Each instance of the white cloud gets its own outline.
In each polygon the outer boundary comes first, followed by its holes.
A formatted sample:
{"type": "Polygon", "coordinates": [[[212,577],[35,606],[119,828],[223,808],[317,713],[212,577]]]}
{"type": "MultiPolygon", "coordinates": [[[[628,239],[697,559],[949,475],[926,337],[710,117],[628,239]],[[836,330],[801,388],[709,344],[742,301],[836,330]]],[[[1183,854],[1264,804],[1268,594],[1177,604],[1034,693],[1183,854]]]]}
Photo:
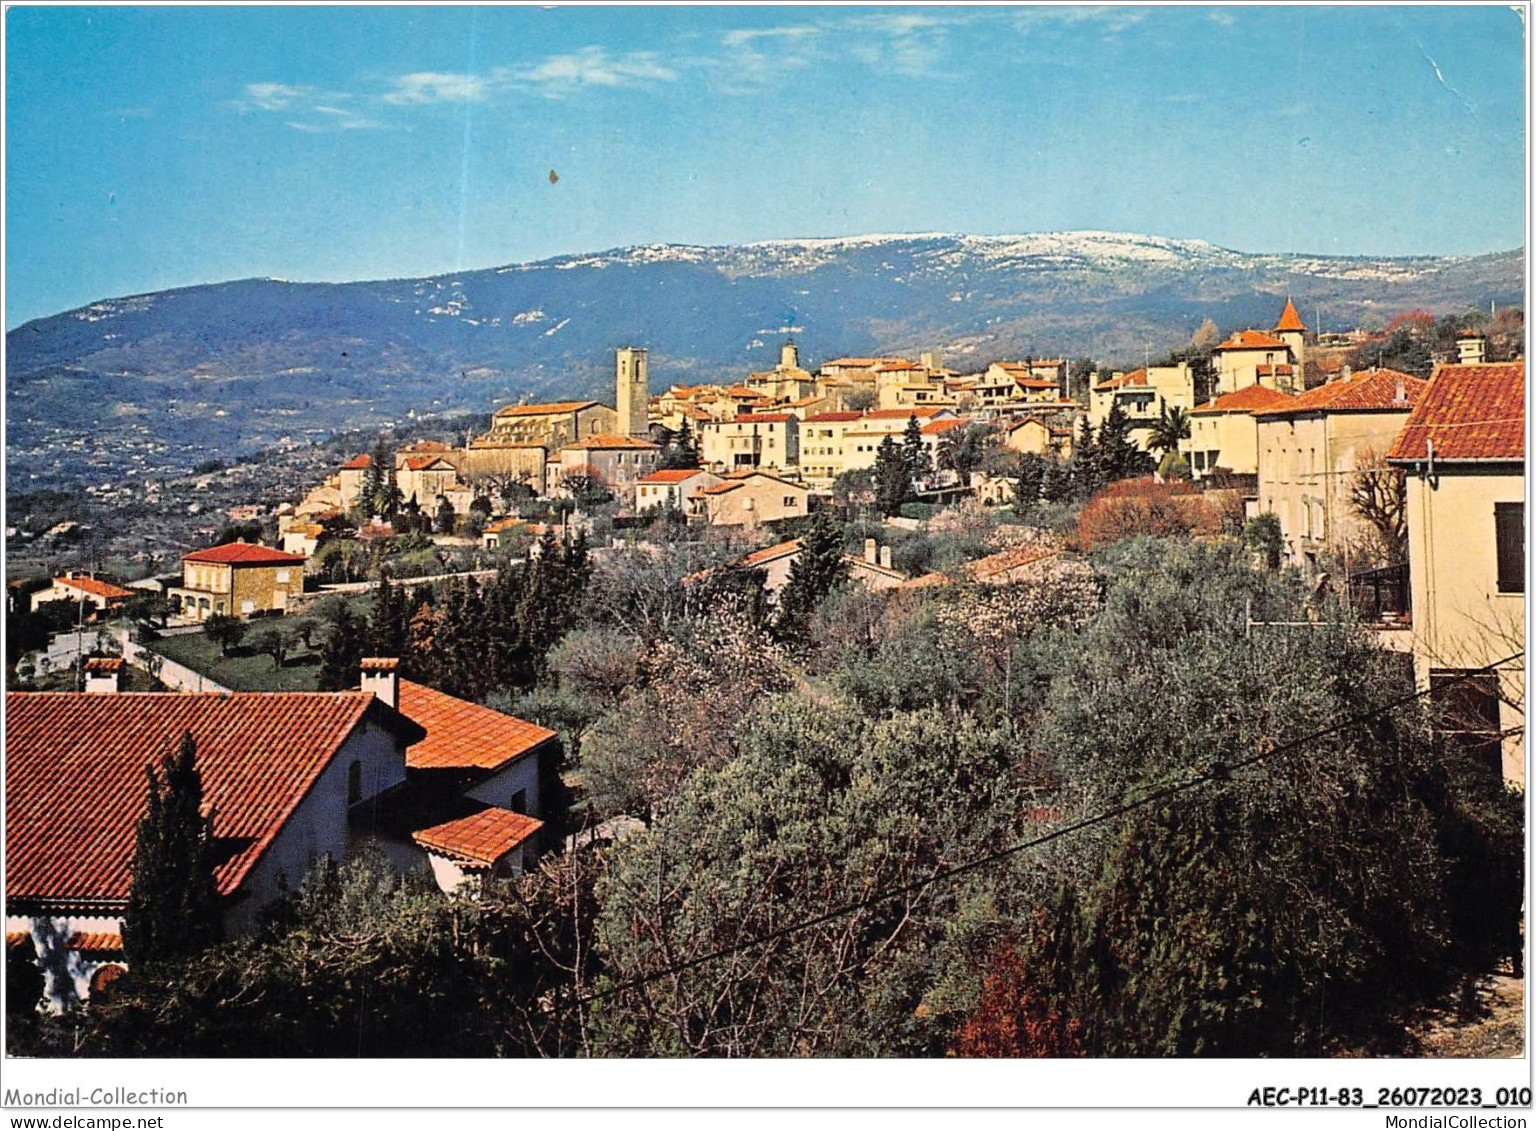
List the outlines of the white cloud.
{"type": "Polygon", "coordinates": [[[295,86],[272,82],[248,83],[244,89],[244,96],[237,104],[243,108],[267,111],[277,111],[289,108],[294,102],[307,98],[312,92],[312,88],[305,86],[295,86]]]}
{"type": "Polygon", "coordinates": [[[436,102],[467,102],[484,100],[491,86],[486,79],[472,74],[460,73],[416,72],[396,77],[394,89],[383,95],[383,102],[396,105],[420,104],[436,102]]]}
{"type": "Polygon", "coordinates": [[[633,52],[615,56],[600,47],[590,46],[571,53],[551,56],[535,66],[498,72],[510,80],[534,86],[547,95],[558,96],[583,86],[616,87],[640,83],[674,81],[677,77],[676,70],[660,62],[658,56],[651,52],[633,52]]]}
{"type": "Polygon", "coordinates": [[[722,43],[728,47],[739,47],[749,45],[759,40],[768,39],[779,39],[800,40],[819,35],[822,29],[814,26],[805,25],[768,28],[736,29],[726,32],[722,37],[722,43]]]}

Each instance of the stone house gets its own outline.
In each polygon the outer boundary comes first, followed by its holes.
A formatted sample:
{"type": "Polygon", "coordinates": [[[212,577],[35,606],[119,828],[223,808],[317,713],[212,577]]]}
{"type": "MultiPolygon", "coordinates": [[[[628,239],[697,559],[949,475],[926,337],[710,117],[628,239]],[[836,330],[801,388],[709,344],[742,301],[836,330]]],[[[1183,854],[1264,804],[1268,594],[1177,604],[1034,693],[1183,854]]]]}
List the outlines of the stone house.
{"type": "Polygon", "coordinates": [[[1202,479],[1219,469],[1240,475],[1256,475],[1258,470],[1258,427],[1254,412],[1282,409],[1295,399],[1290,394],[1254,384],[1197,405],[1189,414],[1191,436],[1179,443],[1180,451],[1189,462],[1193,479],[1202,479]]]}
{"type": "Polygon", "coordinates": [[[1445,692],[1446,728],[1512,783],[1524,788],[1524,661],[1464,679],[1459,678],[1524,649],[1526,569],[1525,544],[1525,428],[1524,361],[1505,364],[1450,364],[1438,366],[1388,453],[1389,464],[1405,471],[1413,656],[1419,687],[1433,689],[1451,679],[1460,679],[1445,692]]]}
{"type": "Polygon", "coordinates": [[[690,509],[691,501],[701,489],[721,483],[721,477],[707,470],[696,469],[666,469],[654,471],[638,480],[635,485],[634,508],[637,514],[654,509],[670,507],[686,515],[690,509]]]}
{"type": "Polygon", "coordinates": [[[1310,390],[1277,407],[1253,412],[1257,425],[1258,511],[1275,514],[1279,519],[1287,553],[1293,564],[1316,566],[1325,550],[1336,549],[1347,553],[1370,531],[1349,509],[1350,480],[1362,457],[1385,456],[1428,383],[1390,368],[1361,371],[1310,390]]]}
{"type": "Polygon", "coordinates": [[[694,512],[702,512],[711,526],[742,526],[751,529],[763,524],[806,515],[810,509],[810,491],[806,486],[762,471],[752,471],[726,476],[719,484],[699,490],[693,500],[694,512]]]}
{"type": "Polygon", "coordinates": [[[244,618],[258,613],[286,611],[291,600],[303,593],[304,557],[252,543],[234,542],[183,555],[183,584],[167,591],[173,602],[179,601],[184,616],[201,622],[216,613],[244,618]]]}

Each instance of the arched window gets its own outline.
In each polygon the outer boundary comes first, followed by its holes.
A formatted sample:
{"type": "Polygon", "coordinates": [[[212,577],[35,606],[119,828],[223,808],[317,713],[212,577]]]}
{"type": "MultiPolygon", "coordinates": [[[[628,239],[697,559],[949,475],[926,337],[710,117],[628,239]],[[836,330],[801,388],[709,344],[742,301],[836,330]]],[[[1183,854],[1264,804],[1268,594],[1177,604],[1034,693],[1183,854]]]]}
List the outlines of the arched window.
{"type": "Polygon", "coordinates": [[[362,800],[362,762],[355,760],[349,765],[347,793],[349,806],[357,804],[362,800]]]}

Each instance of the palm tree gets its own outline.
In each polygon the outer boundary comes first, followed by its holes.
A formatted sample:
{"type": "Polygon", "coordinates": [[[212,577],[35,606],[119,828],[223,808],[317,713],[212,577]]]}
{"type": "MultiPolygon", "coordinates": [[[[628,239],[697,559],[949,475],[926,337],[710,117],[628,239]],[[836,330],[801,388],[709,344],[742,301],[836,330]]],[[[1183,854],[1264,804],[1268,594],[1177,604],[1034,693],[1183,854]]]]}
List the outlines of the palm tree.
{"type": "Polygon", "coordinates": [[[1190,437],[1191,433],[1190,425],[1185,409],[1176,406],[1171,408],[1164,403],[1159,419],[1152,424],[1147,448],[1164,453],[1177,450],[1179,441],[1190,437]]]}

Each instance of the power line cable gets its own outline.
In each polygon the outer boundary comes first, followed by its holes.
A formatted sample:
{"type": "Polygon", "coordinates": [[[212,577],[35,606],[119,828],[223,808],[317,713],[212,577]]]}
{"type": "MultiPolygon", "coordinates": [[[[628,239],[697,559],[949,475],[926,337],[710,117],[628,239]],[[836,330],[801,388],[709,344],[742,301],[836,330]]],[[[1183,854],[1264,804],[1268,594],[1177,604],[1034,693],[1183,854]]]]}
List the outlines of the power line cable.
{"type": "Polygon", "coordinates": [[[879,891],[862,899],[838,905],[818,915],[798,921],[576,998],[574,1004],[583,1005],[731,956],[975,870],[1121,816],[1209,782],[1230,780],[1232,773],[1371,720],[1454,685],[1488,673],[1524,656],[1522,650],[1479,668],[1467,670],[1434,686],[1400,697],[1361,715],[1351,716],[1329,726],[1239,760],[1217,764],[1211,768],[1034,837],[939,871],[927,878],[879,891]]]}

